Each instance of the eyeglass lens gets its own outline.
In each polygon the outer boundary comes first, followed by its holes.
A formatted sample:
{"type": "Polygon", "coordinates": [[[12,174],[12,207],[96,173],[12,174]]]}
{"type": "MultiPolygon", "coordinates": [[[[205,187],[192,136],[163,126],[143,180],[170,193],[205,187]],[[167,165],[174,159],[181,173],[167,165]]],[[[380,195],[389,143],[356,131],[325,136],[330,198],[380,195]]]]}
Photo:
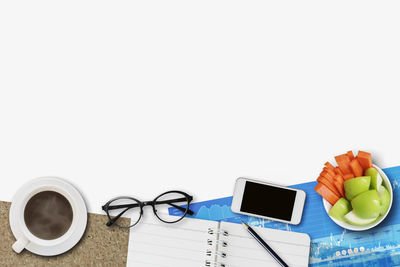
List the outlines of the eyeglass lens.
{"type": "Polygon", "coordinates": [[[171,223],[176,222],[180,220],[184,217],[189,205],[189,199],[184,195],[180,193],[176,192],[171,192],[169,193],[165,193],[156,198],[154,202],[154,207],[156,216],[162,221],[167,223],[171,223]],[[168,210],[168,209],[172,207],[177,208],[181,211],[181,216],[170,216],[168,210]],[[184,205],[184,207],[180,207],[184,205]]]}
{"type": "Polygon", "coordinates": [[[107,213],[112,223],[121,227],[130,227],[136,224],[140,220],[141,214],[141,210],[140,203],[130,198],[118,198],[111,202],[108,207],[107,213]],[[130,218],[130,222],[126,219],[119,218],[121,217],[126,217],[130,218]]]}

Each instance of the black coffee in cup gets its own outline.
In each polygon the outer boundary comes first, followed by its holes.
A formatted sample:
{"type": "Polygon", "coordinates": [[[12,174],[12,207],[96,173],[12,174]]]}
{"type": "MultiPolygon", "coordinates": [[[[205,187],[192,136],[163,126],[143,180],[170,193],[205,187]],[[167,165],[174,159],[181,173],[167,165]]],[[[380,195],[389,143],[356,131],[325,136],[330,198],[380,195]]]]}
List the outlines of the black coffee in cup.
{"type": "Polygon", "coordinates": [[[58,238],[65,234],[71,226],[73,218],[73,211],[70,202],[62,195],[54,191],[44,191],[34,195],[34,196],[30,198],[24,210],[24,218],[26,226],[32,234],[41,239],[50,240],[58,238]]]}

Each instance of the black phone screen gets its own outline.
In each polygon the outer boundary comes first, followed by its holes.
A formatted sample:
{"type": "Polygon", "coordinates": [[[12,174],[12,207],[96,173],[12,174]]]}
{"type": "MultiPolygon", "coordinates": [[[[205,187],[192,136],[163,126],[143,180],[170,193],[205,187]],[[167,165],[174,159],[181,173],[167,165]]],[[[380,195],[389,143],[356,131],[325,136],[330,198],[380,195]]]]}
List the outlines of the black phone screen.
{"type": "Polygon", "coordinates": [[[243,212],[255,214],[287,221],[291,221],[292,214],[297,192],[293,190],[286,189],[263,184],[246,181],[244,191],[243,197],[240,210],[243,212]]]}

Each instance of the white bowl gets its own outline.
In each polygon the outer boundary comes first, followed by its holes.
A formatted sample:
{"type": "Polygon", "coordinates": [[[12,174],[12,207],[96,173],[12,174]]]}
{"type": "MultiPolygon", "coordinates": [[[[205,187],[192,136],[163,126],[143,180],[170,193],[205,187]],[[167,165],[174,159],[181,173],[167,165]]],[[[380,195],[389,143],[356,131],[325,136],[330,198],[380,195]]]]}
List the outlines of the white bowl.
{"type": "Polygon", "coordinates": [[[383,184],[389,192],[391,198],[390,199],[390,204],[388,210],[384,216],[370,224],[364,225],[365,226],[360,226],[352,225],[346,222],[338,220],[330,216],[329,216],[329,212],[332,206],[329,202],[324,199],[323,198],[323,203],[326,213],[335,223],[343,228],[350,230],[357,231],[362,231],[370,229],[376,226],[382,222],[390,211],[392,206],[393,198],[393,190],[390,181],[387,176],[380,168],[375,165],[373,165],[378,171],[381,176],[383,180],[383,184]]]}

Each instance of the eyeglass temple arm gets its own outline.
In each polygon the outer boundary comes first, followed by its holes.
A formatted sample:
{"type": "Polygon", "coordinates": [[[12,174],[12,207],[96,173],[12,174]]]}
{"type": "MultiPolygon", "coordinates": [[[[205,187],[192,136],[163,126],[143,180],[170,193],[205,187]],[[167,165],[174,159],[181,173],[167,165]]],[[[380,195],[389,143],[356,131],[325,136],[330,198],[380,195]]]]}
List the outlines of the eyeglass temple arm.
{"type": "MultiPolygon", "coordinates": [[[[177,209],[181,211],[181,212],[185,212],[186,210],[186,208],[170,203],[168,203],[168,204],[177,209]]],[[[188,209],[187,210],[187,214],[192,215],[194,215],[194,212],[192,210],[188,209]]]]}
{"type": "Polygon", "coordinates": [[[116,216],[108,221],[106,224],[108,226],[110,226],[114,224],[126,211],[130,209],[130,207],[127,207],[126,209],[116,216]]]}
{"type": "Polygon", "coordinates": [[[116,205],[112,205],[104,208],[103,210],[112,210],[124,208],[130,208],[139,207],[140,205],[136,203],[134,204],[128,204],[116,205]]]}

